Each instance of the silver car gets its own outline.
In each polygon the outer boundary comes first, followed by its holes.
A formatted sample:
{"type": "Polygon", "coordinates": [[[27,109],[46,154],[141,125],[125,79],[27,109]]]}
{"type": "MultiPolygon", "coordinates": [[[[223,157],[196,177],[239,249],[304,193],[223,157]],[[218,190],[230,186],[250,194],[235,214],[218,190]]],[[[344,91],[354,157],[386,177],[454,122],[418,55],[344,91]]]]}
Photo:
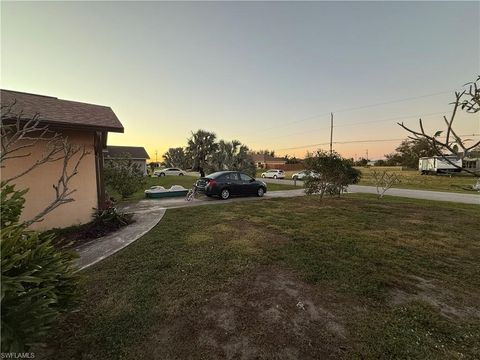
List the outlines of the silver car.
{"type": "Polygon", "coordinates": [[[305,178],[310,176],[316,178],[314,177],[318,177],[318,174],[315,172],[307,170],[303,170],[301,171],[292,175],[292,179],[297,180],[304,180],[305,178]]]}
{"type": "Polygon", "coordinates": [[[283,170],[276,169],[272,169],[266,171],[261,174],[262,178],[285,179],[285,174],[283,170]]]}
{"type": "Polygon", "coordinates": [[[181,176],[185,175],[185,172],[182,170],[178,168],[164,168],[166,169],[156,170],[155,170],[153,175],[157,177],[166,176],[181,176]]]}

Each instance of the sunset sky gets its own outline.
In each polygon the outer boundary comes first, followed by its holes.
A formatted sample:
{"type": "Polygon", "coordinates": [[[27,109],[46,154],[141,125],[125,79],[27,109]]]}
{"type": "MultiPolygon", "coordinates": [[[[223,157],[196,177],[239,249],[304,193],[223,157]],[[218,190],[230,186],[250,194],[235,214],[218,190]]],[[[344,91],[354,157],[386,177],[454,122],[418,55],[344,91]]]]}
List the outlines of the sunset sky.
{"type": "MultiPolygon", "coordinates": [[[[109,134],[109,145],[145,146],[153,160],[170,147],[184,146],[191,131],[202,128],[216,133],[218,137],[228,140],[237,139],[254,149],[274,149],[276,153],[303,156],[305,151],[327,146],[329,136],[330,112],[335,112],[334,141],[395,140],[335,144],[334,148],[345,156],[365,156],[368,149],[370,159],[377,159],[392,151],[407,134],[395,123],[402,120],[413,125],[421,115],[429,130],[438,130],[443,123],[442,114],[449,114],[454,91],[480,74],[480,3],[473,2],[209,2],[81,2],[1,2],[1,88],[53,96],[64,99],[107,105],[113,109],[125,127],[125,134],[109,134]]],[[[458,134],[480,134],[480,120],[477,115],[458,117],[458,134]]]]}

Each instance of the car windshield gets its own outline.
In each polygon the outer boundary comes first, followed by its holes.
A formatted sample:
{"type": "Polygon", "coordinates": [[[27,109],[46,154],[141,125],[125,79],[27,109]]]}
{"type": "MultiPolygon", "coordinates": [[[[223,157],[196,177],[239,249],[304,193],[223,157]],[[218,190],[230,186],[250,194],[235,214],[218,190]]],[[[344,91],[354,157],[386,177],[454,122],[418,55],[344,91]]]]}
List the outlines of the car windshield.
{"type": "Polygon", "coordinates": [[[223,174],[225,174],[225,172],[216,172],[209,174],[205,176],[207,178],[214,179],[223,174]]]}

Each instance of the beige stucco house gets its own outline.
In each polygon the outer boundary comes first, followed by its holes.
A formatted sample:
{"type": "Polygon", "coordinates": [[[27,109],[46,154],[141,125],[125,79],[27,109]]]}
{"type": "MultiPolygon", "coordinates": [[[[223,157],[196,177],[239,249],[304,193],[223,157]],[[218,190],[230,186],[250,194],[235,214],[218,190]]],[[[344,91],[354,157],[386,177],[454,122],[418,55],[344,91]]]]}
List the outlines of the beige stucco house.
{"type": "MultiPolygon", "coordinates": [[[[103,179],[103,153],[106,148],[108,132],[123,132],[124,128],[115,114],[110,107],[59,99],[54,97],[19,92],[7,90],[1,90],[0,99],[2,107],[14,103],[12,110],[16,113],[22,112],[25,121],[37,114],[42,125],[47,125],[49,130],[53,131],[67,138],[69,142],[85,149],[88,153],[81,162],[78,168],[78,174],[72,178],[69,188],[76,190],[72,195],[74,201],[62,205],[51,212],[40,222],[32,224],[31,229],[42,230],[53,228],[60,228],[85,223],[91,220],[93,209],[102,206],[105,200],[105,193],[103,179]]],[[[59,180],[63,167],[62,159],[40,165],[32,171],[14,181],[17,189],[29,189],[26,195],[25,207],[22,216],[23,220],[30,219],[51,202],[55,195],[53,185],[59,180]]],[[[1,171],[1,179],[7,179],[19,173],[41,158],[46,150],[46,141],[40,141],[34,146],[25,150],[24,154],[29,156],[10,159],[5,162],[1,171]]]]}

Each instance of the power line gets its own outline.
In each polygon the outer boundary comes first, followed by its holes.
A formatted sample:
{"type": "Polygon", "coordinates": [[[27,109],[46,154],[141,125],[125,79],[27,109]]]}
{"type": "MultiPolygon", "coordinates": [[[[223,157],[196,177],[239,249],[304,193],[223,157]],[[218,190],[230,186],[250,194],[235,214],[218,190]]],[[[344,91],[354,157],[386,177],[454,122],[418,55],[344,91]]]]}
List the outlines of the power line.
{"type": "Polygon", "coordinates": [[[418,115],[406,116],[387,118],[378,120],[374,120],[361,122],[348,123],[339,125],[334,126],[336,127],[345,127],[358,125],[363,124],[373,123],[391,121],[403,120],[406,119],[428,117],[426,116],[442,115],[446,113],[444,112],[438,112],[434,113],[430,113],[418,115]]]}
{"type": "MultiPolygon", "coordinates": [[[[383,102],[366,105],[355,107],[340,109],[333,111],[333,113],[347,112],[369,108],[391,104],[396,103],[414,100],[422,98],[430,97],[448,93],[451,93],[451,91],[441,91],[443,92],[438,92],[411,97],[399,99],[383,102]]],[[[310,116],[271,127],[258,130],[255,131],[255,134],[273,129],[275,129],[310,120],[330,115],[332,112],[327,112],[319,114],[310,116]]]]}
{"type": "MultiPolygon", "coordinates": [[[[361,122],[347,123],[338,125],[334,125],[334,128],[354,126],[363,124],[383,122],[390,121],[394,121],[410,119],[415,118],[419,118],[437,115],[442,115],[446,112],[437,112],[435,113],[430,113],[417,115],[405,116],[393,117],[376,120],[367,121],[361,122]]],[[[293,133],[277,136],[264,138],[262,139],[275,139],[279,138],[305,134],[308,133],[312,133],[313,131],[324,130],[330,129],[330,127],[324,127],[320,128],[314,129],[293,133]]]]}
{"type": "MultiPolygon", "coordinates": [[[[406,139],[404,138],[400,138],[396,139],[382,139],[360,140],[356,140],[338,141],[334,141],[333,144],[340,144],[361,143],[371,143],[380,142],[401,141],[406,139]]],[[[318,146],[328,145],[331,143],[329,142],[324,142],[326,143],[321,143],[313,144],[302,146],[285,148],[275,149],[273,150],[280,151],[287,150],[306,149],[311,147],[318,146]]],[[[480,136],[480,134],[474,134],[476,133],[472,134],[468,134],[458,135],[461,136],[480,136]]]]}
{"type": "Polygon", "coordinates": [[[379,106],[401,102],[414,100],[422,98],[430,97],[447,93],[451,93],[451,91],[443,91],[441,92],[440,92],[429,94],[412,97],[395,100],[379,103],[351,108],[341,109],[333,112],[346,112],[368,108],[379,106]]]}

